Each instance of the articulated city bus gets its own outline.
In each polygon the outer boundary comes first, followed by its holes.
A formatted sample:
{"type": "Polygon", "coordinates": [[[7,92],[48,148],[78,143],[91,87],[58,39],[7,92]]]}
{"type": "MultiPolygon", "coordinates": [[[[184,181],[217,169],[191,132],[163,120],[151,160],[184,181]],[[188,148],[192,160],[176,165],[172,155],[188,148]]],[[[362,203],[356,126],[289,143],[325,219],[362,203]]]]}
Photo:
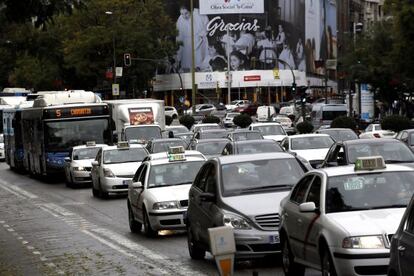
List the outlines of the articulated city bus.
{"type": "Polygon", "coordinates": [[[64,172],[65,157],[69,156],[69,151],[71,147],[84,144],[88,141],[94,141],[98,144],[110,144],[112,139],[112,133],[110,127],[110,115],[108,105],[101,102],[100,98],[96,96],[91,92],[85,92],[78,91],[74,92],[61,92],[54,94],[46,94],[38,97],[34,102],[33,108],[23,109],[21,113],[22,135],[24,158],[24,167],[31,175],[48,175],[64,172]]]}
{"type": "Polygon", "coordinates": [[[13,108],[3,109],[3,126],[4,142],[5,160],[12,170],[20,171],[24,170],[23,162],[24,156],[22,136],[21,111],[25,108],[31,108],[33,104],[33,100],[21,103],[13,108]]]}

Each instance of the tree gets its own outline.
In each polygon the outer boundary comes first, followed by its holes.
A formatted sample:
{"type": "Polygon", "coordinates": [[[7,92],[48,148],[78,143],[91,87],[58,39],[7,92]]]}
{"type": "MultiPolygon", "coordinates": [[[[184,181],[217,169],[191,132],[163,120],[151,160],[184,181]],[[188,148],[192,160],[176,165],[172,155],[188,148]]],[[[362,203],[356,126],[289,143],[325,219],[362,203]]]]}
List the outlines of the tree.
{"type": "Polygon", "coordinates": [[[246,114],[240,114],[242,115],[238,115],[233,118],[233,123],[237,126],[241,128],[246,128],[252,123],[252,119],[251,119],[250,115],[246,114]]]}
{"type": "Polygon", "coordinates": [[[348,128],[354,130],[356,129],[356,123],[354,119],[350,117],[344,116],[339,116],[333,120],[331,124],[331,128],[348,128]]]}
{"type": "Polygon", "coordinates": [[[303,134],[312,133],[314,126],[309,122],[307,120],[296,125],[296,128],[299,133],[299,134],[303,134]]]}
{"type": "Polygon", "coordinates": [[[386,117],[381,121],[381,125],[382,129],[389,130],[393,130],[391,131],[398,132],[407,129],[411,128],[410,120],[406,117],[398,115],[393,115],[386,117]]]}

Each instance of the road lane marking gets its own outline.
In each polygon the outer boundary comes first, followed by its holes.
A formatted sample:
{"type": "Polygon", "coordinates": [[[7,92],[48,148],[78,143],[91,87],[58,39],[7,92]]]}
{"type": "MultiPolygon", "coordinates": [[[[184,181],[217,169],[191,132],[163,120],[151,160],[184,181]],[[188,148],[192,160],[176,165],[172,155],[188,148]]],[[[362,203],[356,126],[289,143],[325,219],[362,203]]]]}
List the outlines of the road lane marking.
{"type": "Polygon", "coordinates": [[[0,187],[7,191],[16,195],[21,198],[30,199],[37,199],[38,197],[38,196],[23,189],[5,182],[2,180],[0,180],[0,187]]]}
{"type": "MultiPolygon", "coordinates": [[[[93,238],[113,249],[144,264],[154,268],[164,275],[169,275],[173,274],[178,275],[194,275],[195,272],[198,275],[206,275],[199,271],[195,271],[182,262],[173,260],[169,257],[165,255],[159,254],[152,250],[108,229],[100,228],[78,215],[54,203],[47,203],[43,202],[31,202],[36,206],[55,217],[61,219],[67,224],[74,227],[93,238]],[[150,262],[144,261],[143,258],[150,260],[150,262]],[[127,251],[135,252],[138,254],[133,254],[127,251]],[[167,269],[160,268],[162,267],[167,269]]],[[[4,182],[0,181],[0,187],[10,193],[15,195],[20,198],[29,199],[39,198],[37,196],[19,188],[15,189],[11,189],[5,186],[4,182]]],[[[30,243],[24,240],[22,243],[24,245],[30,243]]]]}

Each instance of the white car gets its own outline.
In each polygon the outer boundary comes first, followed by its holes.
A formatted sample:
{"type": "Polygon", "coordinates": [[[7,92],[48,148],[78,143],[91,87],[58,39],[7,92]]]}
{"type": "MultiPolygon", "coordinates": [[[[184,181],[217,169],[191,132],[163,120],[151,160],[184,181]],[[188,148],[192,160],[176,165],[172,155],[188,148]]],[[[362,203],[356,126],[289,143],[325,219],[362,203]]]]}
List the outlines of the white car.
{"type": "Polygon", "coordinates": [[[3,134],[0,134],[0,160],[5,160],[5,155],[4,142],[4,138],[3,134]]]}
{"type": "Polygon", "coordinates": [[[294,106],[285,106],[281,108],[279,112],[280,115],[284,115],[288,116],[290,115],[294,115],[295,111],[295,110],[294,106]]]}
{"type": "Polygon", "coordinates": [[[223,119],[223,126],[227,128],[232,127],[236,126],[235,125],[233,121],[233,120],[236,116],[240,115],[240,113],[234,112],[231,112],[227,113],[223,119]]]}
{"type": "Polygon", "coordinates": [[[95,161],[92,162],[92,169],[91,173],[92,181],[92,192],[94,197],[106,197],[110,194],[126,194],[128,191],[128,180],[132,179],[136,171],[141,164],[144,158],[148,157],[148,151],[141,145],[136,144],[130,145],[126,142],[119,142],[117,146],[110,146],[100,149],[96,157],[95,161]]]}
{"type": "MultiPolygon", "coordinates": [[[[212,112],[217,110],[215,106],[212,104],[200,104],[195,106],[195,113],[198,115],[208,115],[212,112]]],[[[187,115],[196,115],[194,114],[193,114],[192,107],[189,107],[189,108],[186,112],[187,115]]]]}
{"type": "Polygon", "coordinates": [[[382,130],[381,125],[379,124],[370,124],[365,130],[364,132],[359,135],[360,140],[361,139],[374,138],[395,138],[396,134],[395,132],[388,130],[382,130]]]}
{"type": "Polygon", "coordinates": [[[398,227],[402,217],[414,191],[414,170],[404,166],[396,165],[385,165],[381,156],[360,158],[355,165],[343,166],[310,171],[299,181],[288,197],[281,202],[281,225],[280,229],[282,253],[282,265],[286,275],[304,275],[305,266],[321,270],[323,275],[387,275],[390,253],[390,242],[398,227]]]}
{"type": "Polygon", "coordinates": [[[148,236],[156,236],[159,230],[181,230],[185,229],[184,213],[187,209],[188,205],[188,198],[189,190],[193,181],[199,170],[206,160],[201,154],[197,156],[194,155],[190,156],[185,155],[183,147],[175,147],[170,149],[166,158],[144,161],[129,184],[127,202],[130,230],[135,233],[141,231],[142,225],[144,225],[144,233],[148,236]]]}
{"type": "Polygon", "coordinates": [[[67,186],[80,185],[84,184],[88,184],[92,182],[91,175],[92,163],[95,159],[99,150],[102,148],[108,146],[105,144],[99,144],[97,145],[93,142],[89,142],[85,145],[77,146],[70,149],[69,156],[65,158],[65,166],[64,166],[66,181],[67,186]]]}
{"type": "Polygon", "coordinates": [[[227,110],[231,111],[238,107],[246,105],[250,103],[250,101],[246,100],[235,100],[230,103],[230,104],[225,106],[227,110]]]}
{"type": "Polygon", "coordinates": [[[301,134],[299,135],[294,135],[286,137],[281,143],[282,147],[284,147],[287,152],[294,153],[308,161],[311,165],[311,166],[315,168],[323,162],[327,153],[334,142],[330,135],[324,134],[301,134]]]}
{"type": "Polygon", "coordinates": [[[195,133],[200,130],[213,129],[219,129],[221,128],[220,125],[219,125],[215,123],[198,123],[200,124],[195,124],[191,127],[190,131],[194,132],[195,133]]]}
{"type": "Polygon", "coordinates": [[[178,113],[175,107],[169,106],[165,106],[165,115],[168,116],[172,117],[173,119],[177,119],[178,117],[178,113]]]}
{"type": "Polygon", "coordinates": [[[270,123],[254,123],[249,126],[249,130],[258,131],[260,131],[265,139],[271,139],[279,143],[288,136],[283,127],[278,123],[268,122],[270,123]]]}

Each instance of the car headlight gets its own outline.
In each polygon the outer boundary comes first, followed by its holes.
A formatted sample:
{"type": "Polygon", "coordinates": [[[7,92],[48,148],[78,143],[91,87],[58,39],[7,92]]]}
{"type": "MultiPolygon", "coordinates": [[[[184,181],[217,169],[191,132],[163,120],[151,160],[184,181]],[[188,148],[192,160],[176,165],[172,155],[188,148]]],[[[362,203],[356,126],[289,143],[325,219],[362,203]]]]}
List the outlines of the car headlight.
{"type": "Polygon", "coordinates": [[[104,178],[105,177],[113,178],[116,177],[114,173],[109,169],[108,168],[104,168],[103,170],[104,174],[104,178]]]}
{"type": "Polygon", "coordinates": [[[73,170],[76,171],[85,171],[87,170],[83,167],[74,167],[73,170]]]}
{"type": "Polygon", "coordinates": [[[348,237],[343,240],[342,246],[343,248],[358,249],[380,249],[385,248],[385,244],[383,236],[379,235],[375,235],[377,236],[366,236],[348,237]]]}
{"type": "Polygon", "coordinates": [[[164,202],[158,202],[153,204],[153,210],[159,210],[174,209],[178,209],[179,207],[179,205],[177,201],[168,201],[164,202]]]}
{"type": "Polygon", "coordinates": [[[229,226],[235,229],[244,230],[248,230],[252,228],[247,220],[237,215],[228,213],[223,215],[223,222],[225,226],[229,226]]]}

